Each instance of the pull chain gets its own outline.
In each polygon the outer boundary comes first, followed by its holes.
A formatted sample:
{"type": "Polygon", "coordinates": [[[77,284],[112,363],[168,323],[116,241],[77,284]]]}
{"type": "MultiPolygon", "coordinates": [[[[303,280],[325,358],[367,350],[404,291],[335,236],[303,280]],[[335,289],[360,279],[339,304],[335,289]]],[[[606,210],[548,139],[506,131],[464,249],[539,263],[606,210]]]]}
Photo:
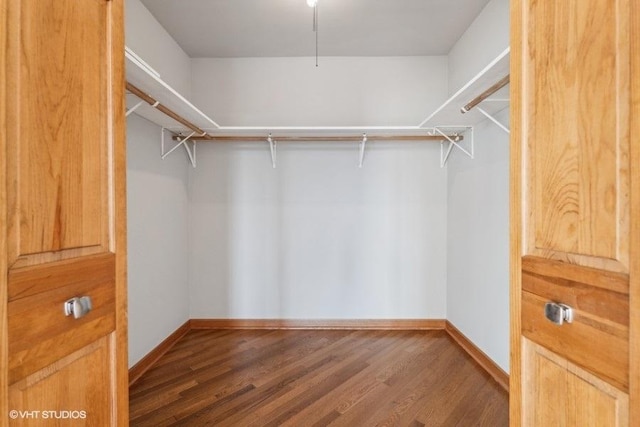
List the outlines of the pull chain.
{"type": "Polygon", "coordinates": [[[318,15],[318,4],[316,3],[314,7],[313,24],[313,30],[315,33],[315,38],[316,58],[316,67],[318,67],[318,15]]]}

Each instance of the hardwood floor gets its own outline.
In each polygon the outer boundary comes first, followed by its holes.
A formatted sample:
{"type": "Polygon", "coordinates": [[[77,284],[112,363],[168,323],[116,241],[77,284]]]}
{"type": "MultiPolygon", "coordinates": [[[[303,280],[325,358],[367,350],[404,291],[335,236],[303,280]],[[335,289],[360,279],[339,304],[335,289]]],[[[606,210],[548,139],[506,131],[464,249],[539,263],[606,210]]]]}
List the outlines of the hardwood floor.
{"type": "Polygon", "coordinates": [[[228,426],[471,426],[508,426],[508,394],[443,331],[430,331],[222,330],[192,330],[183,338],[130,388],[131,426],[205,425],[228,426]]]}

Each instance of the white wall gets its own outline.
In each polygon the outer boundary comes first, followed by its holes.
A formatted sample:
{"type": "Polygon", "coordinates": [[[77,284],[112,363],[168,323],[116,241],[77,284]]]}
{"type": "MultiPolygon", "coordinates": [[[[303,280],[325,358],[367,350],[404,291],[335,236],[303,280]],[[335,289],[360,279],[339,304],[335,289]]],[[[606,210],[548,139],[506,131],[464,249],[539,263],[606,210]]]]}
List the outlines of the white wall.
{"type": "Polygon", "coordinates": [[[190,172],[190,252],[191,318],[322,318],[326,319],[367,318],[444,318],[446,314],[446,171],[439,167],[439,145],[429,143],[371,143],[367,149],[364,169],[357,169],[357,143],[281,143],[278,147],[278,168],[272,169],[267,145],[259,143],[200,144],[198,150],[198,168],[190,172]]]}
{"type": "Polygon", "coordinates": [[[175,41],[159,23],[143,4],[138,0],[125,0],[125,43],[130,48],[161,75],[162,79],[184,96],[189,97],[191,93],[191,60],[175,41]]]}
{"type": "MultiPolygon", "coordinates": [[[[436,143],[369,143],[364,169],[357,169],[358,143],[278,144],[278,169],[272,169],[267,144],[199,144],[197,169],[190,172],[190,267],[191,317],[274,318],[444,318],[446,314],[446,171],[439,168],[439,147],[436,143]]],[[[347,58],[322,58],[317,69],[312,58],[262,58],[194,59],[192,66],[193,101],[223,125],[267,126],[416,125],[446,97],[447,57],[347,58]]]]}
{"type": "Polygon", "coordinates": [[[192,65],[193,102],[220,124],[231,126],[343,126],[376,125],[415,126],[431,113],[447,95],[447,58],[443,56],[429,57],[322,57],[317,69],[313,58],[240,58],[194,59],[192,65]]]}
{"type": "MultiPolygon", "coordinates": [[[[128,279],[129,301],[129,365],[132,366],[188,319],[188,267],[187,262],[188,244],[187,214],[188,210],[187,177],[187,162],[179,152],[162,161],[159,152],[160,128],[134,114],[127,119],[128,175],[128,279]]],[[[184,95],[189,96],[191,84],[191,63],[188,57],[139,0],[126,0],[125,27],[126,44],[161,74],[162,78],[184,95]]]]}
{"type": "MultiPolygon", "coordinates": [[[[476,142],[475,159],[470,159],[460,153],[453,153],[447,167],[448,179],[447,300],[447,318],[481,349],[508,373],[509,367],[509,141],[508,135],[491,122],[485,121],[474,129],[476,142]]],[[[497,116],[503,124],[508,122],[508,110],[504,110],[497,116]]]]}
{"type": "Polygon", "coordinates": [[[487,65],[509,46],[509,0],[491,0],[454,46],[449,54],[449,90],[450,94],[455,92],[487,65]]]}
{"type": "MultiPolygon", "coordinates": [[[[447,167],[448,177],[447,300],[447,319],[508,373],[509,366],[509,136],[494,124],[486,120],[475,128],[475,156],[473,160],[454,150],[447,167]]],[[[453,92],[476,74],[509,45],[509,0],[492,0],[456,44],[449,55],[449,88],[453,92]]],[[[502,123],[509,124],[509,113],[507,108],[496,116],[502,123]]],[[[468,145],[468,138],[463,144],[468,145]]]]}
{"type": "Polygon", "coordinates": [[[129,366],[133,365],[181,325],[189,318],[188,299],[188,197],[187,186],[188,182],[187,161],[181,151],[161,161],[159,150],[159,130],[157,126],[134,114],[127,119],[127,138],[128,160],[127,176],[129,324],[129,366]]]}

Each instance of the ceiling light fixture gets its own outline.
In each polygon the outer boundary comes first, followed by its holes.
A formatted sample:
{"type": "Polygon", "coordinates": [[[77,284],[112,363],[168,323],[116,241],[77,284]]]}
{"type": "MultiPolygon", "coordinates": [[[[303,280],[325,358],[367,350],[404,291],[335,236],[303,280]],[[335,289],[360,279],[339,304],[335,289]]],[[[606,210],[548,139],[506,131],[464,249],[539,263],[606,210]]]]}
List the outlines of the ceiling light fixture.
{"type": "Polygon", "coordinates": [[[307,5],[312,8],[316,6],[317,2],[317,0],[306,0],[307,5]]]}

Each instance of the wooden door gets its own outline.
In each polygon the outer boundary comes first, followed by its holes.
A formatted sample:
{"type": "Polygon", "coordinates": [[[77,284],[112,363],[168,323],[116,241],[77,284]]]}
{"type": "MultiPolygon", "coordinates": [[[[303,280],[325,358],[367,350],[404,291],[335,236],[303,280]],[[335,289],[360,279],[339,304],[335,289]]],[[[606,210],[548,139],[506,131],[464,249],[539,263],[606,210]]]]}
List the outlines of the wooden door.
{"type": "Polygon", "coordinates": [[[0,83],[2,90],[0,100],[0,341],[0,425],[89,425],[94,426],[127,425],[126,273],[125,208],[124,77],[122,0],[0,0],[0,83]],[[92,299],[92,310],[83,317],[66,316],[63,308],[66,300],[86,296],[92,299]]]}
{"type": "Polygon", "coordinates": [[[513,0],[511,17],[512,35],[511,68],[512,106],[511,223],[512,314],[511,409],[511,425],[542,426],[624,426],[640,424],[640,397],[638,393],[638,356],[640,269],[640,198],[640,158],[638,136],[640,71],[638,67],[640,2],[631,0],[513,0]],[[546,302],[563,303],[573,308],[574,322],[555,325],[544,316],[546,302]]]}

